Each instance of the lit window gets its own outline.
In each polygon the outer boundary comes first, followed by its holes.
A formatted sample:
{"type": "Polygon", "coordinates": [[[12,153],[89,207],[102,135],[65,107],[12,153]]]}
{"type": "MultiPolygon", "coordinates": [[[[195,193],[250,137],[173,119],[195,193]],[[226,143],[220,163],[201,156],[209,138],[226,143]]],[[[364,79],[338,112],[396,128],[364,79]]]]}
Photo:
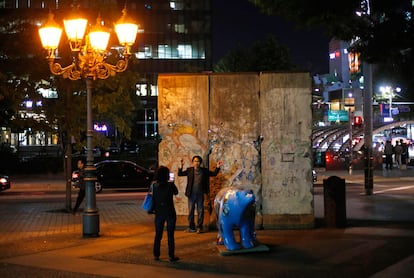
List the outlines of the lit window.
{"type": "Polygon", "coordinates": [[[136,87],[137,89],[136,94],[139,96],[147,96],[148,94],[147,89],[147,85],[145,84],[137,84],[136,87]]]}
{"type": "Polygon", "coordinates": [[[177,49],[178,49],[179,58],[190,59],[192,58],[192,49],[191,45],[178,45],[177,49]]]}
{"type": "Polygon", "coordinates": [[[158,45],[158,58],[164,59],[171,58],[171,53],[170,49],[168,45],[158,45]]]}
{"type": "Polygon", "coordinates": [[[182,0],[178,0],[174,1],[170,1],[170,8],[173,10],[183,10],[184,8],[184,4],[182,0]]]}
{"type": "Polygon", "coordinates": [[[146,58],[148,58],[152,57],[152,47],[150,46],[145,46],[144,49],[144,54],[146,58]]]}
{"type": "Polygon", "coordinates": [[[39,88],[38,91],[44,98],[58,98],[58,95],[56,90],[54,89],[49,89],[39,88]]]}
{"type": "Polygon", "coordinates": [[[152,46],[144,46],[144,48],[139,50],[136,54],[136,57],[139,59],[147,59],[152,58],[152,46]]]}
{"type": "Polygon", "coordinates": [[[175,24],[174,27],[174,31],[178,33],[187,33],[187,31],[184,24],[175,24]]]}

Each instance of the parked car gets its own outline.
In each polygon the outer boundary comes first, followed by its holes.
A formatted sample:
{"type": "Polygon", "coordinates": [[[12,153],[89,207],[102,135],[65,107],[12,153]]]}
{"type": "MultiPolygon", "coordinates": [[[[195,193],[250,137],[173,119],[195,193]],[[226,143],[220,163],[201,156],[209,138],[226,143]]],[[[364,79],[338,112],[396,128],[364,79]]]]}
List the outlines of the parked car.
{"type": "Polygon", "coordinates": [[[0,189],[1,187],[0,191],[1,191],[5,190],[10,189],[11,185],[11,183],[9,177],[6,175],[4,175],[0,174],[0,189]]]}
{"type": "MultiPolygon", "coordinates": [[[[153,178],[153,173],[152,171],[133,162],[124,160],[105,160],[95,164],[96,170],[96,175],[97,179],[95,183],[95,190],[97,194],[104,189],[110,188],[115,189],[148,189],[153,178]]],[[[72,187],[78,187],[78,178],[79,174],[77,170],[72,173],[72,187]]]]}

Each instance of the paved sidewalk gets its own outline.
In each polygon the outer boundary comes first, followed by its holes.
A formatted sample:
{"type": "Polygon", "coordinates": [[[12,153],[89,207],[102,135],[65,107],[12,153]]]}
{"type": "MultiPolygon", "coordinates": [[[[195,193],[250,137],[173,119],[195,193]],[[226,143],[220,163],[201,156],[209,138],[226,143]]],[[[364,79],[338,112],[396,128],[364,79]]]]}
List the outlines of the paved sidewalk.
{"type": "MultiPolygon", "coordinates": [[[[323,168],[316,168],[318,175],[318,181],[321,182],[325,179],[331,176],[338,176],[342,178],[346,179],[347,182],[364,182],[365,175],[364,170],[354,170],[350,172],[343,170],[333,170],[327,171],[323,168]]],[[[414,180],[414,167],[408,166],[407,170],[401,170],[397,168],[390,170],[382,169],[384,170],[374,170],[374,178],[373,176],[374,183],[385,179],[386,180],[396,179],[397,180],[414,180]]]]}
{"type": "MultiPolygon", "coordinates": [[[[344,178],[351,183],[363,182],[363,174],[357,172],[350,175],[346,171],[319,172],[319,181],[315,188],[315,209],[316,225],[314,229],[298,230],[257,230],[257,239],[270,248],[269,252],[247,253],[230,256],[221,256],[215,244],[216,232],[212,231],[201,234],[189,234],[176,230],[176,252],[181,261],[171,263],[167,261],[166,233],[162,242],[161,261],[157,262],[152,259],[153,218],[138,206],[144,194],[136,194],[136,199],[110,201],[97,199],[100,216],[100,238],[82,238],[82,216],[67,213],[62,209],[63,203],[46,199],[40,192],[39,197],[29,202],[16,202],[29,184],[21,180],[12,189],[14,201],[0,194],[0,277],[188,277],[194,275],[198,277],[373,277],[412,277],[414,270],[414,196],[396,197],[392,194],[385,193],[368,196],[361,194],[347,195],[347,208],[348,224],[345,229],[326,229],[323,223],[323,189],[321,185],[323,178],[334,175],[344,178]]],[[[414,169],[404,171],[375,175],[374,184],[382,179],[405,181],[409,185],[414,185],[414,169]]],[[[38,177],[38,187],[60,194],[64,189],[64,180],[38,177]]]]}

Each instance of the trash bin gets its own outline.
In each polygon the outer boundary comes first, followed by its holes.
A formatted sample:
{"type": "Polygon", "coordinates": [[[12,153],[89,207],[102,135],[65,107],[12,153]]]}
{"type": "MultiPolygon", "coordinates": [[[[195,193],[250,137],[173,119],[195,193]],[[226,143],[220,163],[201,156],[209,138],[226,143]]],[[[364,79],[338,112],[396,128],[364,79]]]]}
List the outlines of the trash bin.
{"type": "Polygon", "coordinates": [[[345,179],[340,178],[336,176],[332,176],[327,179],[323,179],[324,193],[324,211],[325,223],[327,227],[331,227],[342,228],[346,226],[346,208],[345,179]]]}

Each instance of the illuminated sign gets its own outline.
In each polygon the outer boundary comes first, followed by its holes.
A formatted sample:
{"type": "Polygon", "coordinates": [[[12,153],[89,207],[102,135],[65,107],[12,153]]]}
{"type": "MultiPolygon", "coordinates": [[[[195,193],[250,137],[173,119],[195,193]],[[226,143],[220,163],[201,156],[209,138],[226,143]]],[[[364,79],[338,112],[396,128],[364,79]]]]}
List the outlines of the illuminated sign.
{"type": "Polygon", "coordinates": [[[328,110],[328,121],[333,122],[347,122],[349,119],[348,111],[344,110],[328,110]]]}
{"type": "Polygon", "coordinates": [[[359,53],[350,52],[348,55],[349,66],[349,70],[351,74],[354,73],[360,73],[361,71],[361,66],[360,68],[361,63],[359,55],[359,53]]]}
{"type": "Polygon", "coordinates": [[[94,124],[94,130],[100,132],[106,132],[108,129],[106,125],[105,124],[101,125],[97,124],[94,124]]]}
{"type": "Polygon", "coordinates": [[[361,126],[363,121],[361,116],[354,116],[354,125],[357,126],[361,126]]]}

